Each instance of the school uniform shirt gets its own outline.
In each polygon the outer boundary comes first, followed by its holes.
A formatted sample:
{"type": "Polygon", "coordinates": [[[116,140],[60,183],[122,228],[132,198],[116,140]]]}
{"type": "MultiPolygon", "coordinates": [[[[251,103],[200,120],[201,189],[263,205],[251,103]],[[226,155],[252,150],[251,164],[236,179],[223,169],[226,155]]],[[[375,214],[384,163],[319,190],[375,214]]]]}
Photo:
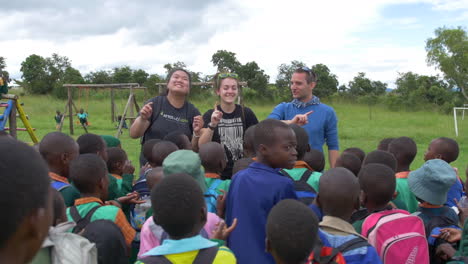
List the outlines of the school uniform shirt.
{"type": "MultiPolygon", "coordinates": [[[[164,230],[159,226],[155,224],[152,216],[145,221],[142,227],[140,235],[140,248],[138,253],[138,257],[140,257],[145,253],[156,247],[160,246],[161,236],[164,230]]],[[[208,212],[207,215],[207,221],[204,228],[209,237],[211,238],[214,230],[216,229],[216,225],[222,220],[216,214],[208,212]]]]}
{"type": "Polygon", "coordinates": [[[261,163],[253,162],[247,169],[239,171],[233,179],[226,200],[226,222],[229,227],[232,223],[234,218],[238,219],[237,227],[230,235],[228,239],[228,246],[235,254],[240,264],[256,263],[260,264],[275,263],[273,257],[265,251],[266,221],[269,213],[273,206],[283,199],[297,199],[294,189],[292,181],[288,178],[279,173],[279,169],[275,169],[261,163]]]}
{"type": "MultiPolygon", "coordinates": [[[[182,264],[193,263],[200,249],[210,248],[218,245],[216,242],[206,239],[199,235],[193,237],[177,240],[168,239],[164,240],[162,245],[152,249],[141,256],[139,261],[135,264],[144,264],[144,257],[151,256],[164,256],[173,264],[182,264]]],[[[236,264],[236,258],[232,252],[226,247],[220,246],[212,263],[215,264],[236,264]]]]}
{"type": "Polygon", "coordinates": [[[117,188],[116,186],[116,188],[117,194],[121,195],[118,197],[124,196],[127,194],[132,192],[133,178],[135,177],[131,174],[122,174],[124,175],[111,174],[111,175],[116,181],[117,188]]]}
{"type": "Polygon", "coordinates": [[[287,103],[284,102],[276,106],[271,114],[266,118],[281,120],[290,120],[299,114],[304,114],[308,112],[313,111],[308,117],[308,123],[302,126],[306,130],[309,137],[309,143],[311,148],[323,152],[323,146],[326,142],[329,150],[339,150],[337,123],[336,113],[333,108],[325,104],[321,103],[318,97],[314,96],[309,102],[305,103],[301,102],[296,99],[291,102],[287,103]]]}
{"type": "MultiPolygon", "coordinates": [[[[205,182],[207,187],[210,188],[211,185],[218,179],[220,179],[220,175],[215,173],[205,173],[205,182]]],[[[219,193],[217,194],[222,194],[221,190],[225,191],[227,193],[229,189],[230,183],[231,185],[231,180],[225,179],[227,180],[222,180],[217,187],[216,190],[219,193]]]]}
{"type": "Polygon", "coordinates": [[[397,196],[395,200],[398,200],[404,202],[406,206],[406,209],[402,208],[398,208],[401,209],[406,210],[412,213],[416,212],[418,209],[418,201],[417,201],[415,196],[410,189],[408,183],[408,176],[410,172],[411,171],[406,171],[402,172],[396,173],[396,186],[397,196]]]}
{"type": "MultiPolygon", "coordinates": [[[[217,110],[221,111],[223,115],[218,125],[213,132],[212,141],[220,143],[224,148],[226,153],[227,161],[226,167],[223,173],[224,178],[230,178],[234,162],[242,158],[243,158],[243,143],[245,130],[251,126],[257,124],[258,120],[256,116],[250,108],[241,106],[236,103],[235,110],[231,113],[227,113],[222,110],[220,105],[217,106],[217,110]]],[[[211,109],[203,114],[204,126],[206,129],[211,121],[211,116],[214,111],[215,110],[211,109]]]]}
{"type": "Polygon", "coordinates": [[[421,203],[419,206],[418,211],[412,214],[421,218],[424,222],[425,226],[430,222],[431,216],[444,216],[448,218],[457,224],[459,223],[459,219],[457,214],[450,207],[444,206],[431,205],[426,203],[421,203]]]}
{"type": "Polygon", "coordinates": [[[296,181],[300,180],[301,176],[308,170],[312,171],[312,173],[307,181],[307,182],[318,194],[318,189],[320,177],[321,177],[322,173],[314,171],[313,170],[306,162],[302,161],[296,161],[296,163],[293,169],[282,169],[286,172],[296,181]]]}
{"type": "Polygon", "coordinates": [[[64,177],[52,172],[49,172],[49,176],[51,180],[51,184],[55,181],[61,182],[67,184],[68,184],[68,186],[60,189],[59,191],[63,198],[66,206],[69,207],[69,206],[73,206],[76,199],[80,198],[80,192],[71,184],[70,183],[67,178],[64,177]]]}
{"type": "MultiPolygon", "coordinates": [[[[100,206],[100,208],[95,211],[91,218],[91,222],[98,220],[109,220],[114,222],[120,229],[125,238],[127,245],[130,245],[133,240],[135,236],[136,232],[131,226],[127,220],[122,210],[116,206],[110,205],[105,205],[99,198],[93,197],[86,197],[75,200],[75,205],[77,209],[80,216],[85,217],[88,212],[96,206],[100,206]]],[[[70,208],[67,208],[67,217],[69,221],[73,221],[70,212],[70,208]]]]}
{"type": "MultiPolygon", "coordinates": [[[[357,233],[351,224],[339,218],[330,216],[324,216],[322,221],[319,224],[319,235],[324,245],[329,246],[336,248],[349,241],[358,237],[360,237],[365,240],[368,240],[364,238],[364,237],[357,233]]],[[[365,264],[378,264],[382,262],[375,248],[370,245],[347,251],[343,253],[346,263],[365,264]]]]}

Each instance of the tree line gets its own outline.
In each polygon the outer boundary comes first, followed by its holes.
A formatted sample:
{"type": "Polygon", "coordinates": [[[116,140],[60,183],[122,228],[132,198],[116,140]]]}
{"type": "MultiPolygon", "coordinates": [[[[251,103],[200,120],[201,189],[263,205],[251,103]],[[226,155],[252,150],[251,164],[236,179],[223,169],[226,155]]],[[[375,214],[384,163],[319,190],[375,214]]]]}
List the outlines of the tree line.
{"type": "MultiPolygon", "coordinates": [[[[268,76],[254,60],[243,64],[237,60],[235,53],[225,50],[219,50],[211,56],[211,61],[218,71],[227,71],[237,73],[242,81],[247,81],[247,86],[243,91],[244,99],[249,100],[256,100],[281,101],[290,100],[289,82],[295,69],[306,66],[312,69],[316,74],[318,79],[314,94],[321,98],[333,98],[337,97],[361,102],[371,106],[380,102],[395,110],[403,108],[414,110],[421,106],[428,105],[440,107],[444,111],[448,111],[455,105],[459,106],[468,99],[467,91],[468,77],[468,41],[467,32],[463,27],[453,28],[442,27],[435,30],[435,37],[426,40],[427,61],[428,65],[434,66],[442,72],[444,76],[431,76],[421,75],[411,72],[398,73],[394,88],[390,93],[386,83],[376,80],[369,79],[364,72],[360,72],[350,81],[346,84],[339,84],[337,77],[325,64],[310,65],[298,60],[281,64],[278,68],[277,78],[273,84],[268,76]]],[[[80,71],[73,67],[69,58],[54,53],[49,57],[44,57],[34,54],[27,57],[21,64],[22,80],[14,80],[27,91],[32,94],[51,94],[59,98],[66,98],[66,90],[61,87],[65,83],[74,83],[81,84],[92,83],[96,84],[113,83],[138,83],[149,88],[152,93],[157,93],[156,83],[165,81],[165,77],[157,74],[151,74],[142,69],[133,69],[128,66],[115,67],[111,70],[100,70],[87,73],[83,76],[80,71]]],[[[164,64],[166,74],[174,68],[184,68],[191,73],[193,82],[205,82],[212,81],[213,75],[205,75],[200,72],[191,71],[184,62],[179,62],[164,64]]],[[[194,86],[191,94],[204,96],[211,91],[211,86],[194,86]]],[[[5,59],[0,56],[0,72],[4,76],[8,76],[5,59]]]]}

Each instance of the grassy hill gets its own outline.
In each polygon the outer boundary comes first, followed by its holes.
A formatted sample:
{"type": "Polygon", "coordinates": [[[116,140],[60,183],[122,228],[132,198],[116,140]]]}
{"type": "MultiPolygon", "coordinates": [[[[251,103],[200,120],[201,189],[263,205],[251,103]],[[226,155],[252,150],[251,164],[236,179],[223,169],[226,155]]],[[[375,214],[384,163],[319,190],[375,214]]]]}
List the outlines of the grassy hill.
{"type": "MultiPolygon", "coordinates": [[[[442,136],[455,138],[453,117],[435,112],[392,112],[382,107],[377,106],[372,109],[372,120],[369,119],[369,111],[367,106],[348,103],[324,101],[335,108],[339,121],[339,130],[340,148],[359,147],[368,152],[374,150],[381,138],[407,136],[414,138],[418,146],[418,153],[411,169],[415,169],[423,164],[423,155],[432,139],[442,136]]],[[[54,115],[56,110],[64,111],[65,100],[59,100],[49,96],[37,96],[25,95],[20,98],[33,126],[37,129],[36,133],[40,139],[49,132],[54,131],[55,127],[54,115]]],[[[110,100],[107,92],[93,96],[87,101],[83,98],[74,100],[77,107],[87,108],[90,123],[89,132],[98,134],[115,135],[116,131],[116,123],[110,122],[110,100]]],[[[452,164],[464,172],[468,162],[468,147],[465,143],[468,139],[468,118],[463,121],[459,118],[459,135],[456,139],[460,145],[460,155],[458,160],[452,164]]],[[[133,163],[137,166],[140,147],[139,141],[130,138],[126,129],[120,138],[123,146],[133,163]]],[[[247,102],[246,106],[251,107],[259,119],[263,121],[277,103],[265,104],[251,104],[247,102]]],[[[192,101],[202,113],[213,106],[216,98],[206,98],[206,99],[192,101]]],[[[122,113],[127,99],[122,91],[121,98],[116,100],[118,115],[122,113]]],[[[20,140],[31,142],[26,132],[18,132],[20,140]]],[[[79,125],[75,125],[75,138],[85,132],[79,125]]],[[[63,132],[69,133],[68,118],[63,128],[63,132]]],[[[139,93],[138,100],[142,105],[144,98],[139,93]]],[[[23,125],[18,120],[18,126],[23,125]]]]}

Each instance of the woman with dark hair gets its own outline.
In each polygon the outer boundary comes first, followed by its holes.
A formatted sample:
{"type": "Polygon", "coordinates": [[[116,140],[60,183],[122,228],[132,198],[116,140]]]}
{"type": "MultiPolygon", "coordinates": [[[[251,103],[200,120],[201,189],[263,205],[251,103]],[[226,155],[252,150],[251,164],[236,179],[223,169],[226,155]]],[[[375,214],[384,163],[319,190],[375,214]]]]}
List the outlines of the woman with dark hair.
{"type": "MultiPolygon", "coordinates": [[[[190,91],[191,83],[191,77],[188,71],[181,69],[174,69],[167,75],[167,94],[154,97],[147,102],[142,108],[138,116],[130,128],[130,135],[133,139],[142,137],[141,143],[144,144],[144,142],[150,139],[162,139],[171,132],[179,131],[187,135],[192,142],[193,147],[198,148],[198,140],[200,136],[200,131],[203,126],[203,121],[197,108],[192,104],[187,101],[187,97],[190,91]]],[[[141,165],[145,165],[146,161],[140,154],[140,161],[141,165]]]]}
{"type": "Polygon", "coordinates": [[[231,178],[233,163],[243,157],[243,144],[244,134],[247,128],[258,123],[257,118],[251,109],[235,103],[239,95],[240,90],[238,74],[232,73],[217,73],[214,77],[214,84],[215,92],[219,97],[219,105],[217,102],[214,108],[207,111],[203,116],[204,125],[199,142],[200,145],[213,141],[222,144],[225,150],[227,161],[227,165],[222,175],[223,178],[231,178]]]}

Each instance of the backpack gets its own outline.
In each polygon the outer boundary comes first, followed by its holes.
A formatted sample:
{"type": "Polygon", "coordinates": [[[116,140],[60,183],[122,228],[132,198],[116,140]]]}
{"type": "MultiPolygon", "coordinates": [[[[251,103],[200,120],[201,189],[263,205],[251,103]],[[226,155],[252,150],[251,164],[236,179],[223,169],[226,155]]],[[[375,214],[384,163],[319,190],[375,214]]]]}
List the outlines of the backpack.
{"type": "Polygon", "coordinates": [[[146,179],[143,179],[136,182],[132,189],[132,193],[135,191],[139,193],[141,199],[146,202],[138,205],[132,204],[130,206],[130,221],[129,221],[132,226],[138,233],[141,229],[146,220],[146,215],[148,211],[151,207],[150,191],[146,183],[146,179]]]}
{"type": "Polygon", "coordinates": [[[206,204],[207,206],[207,212],[216,213],[217,211],[217,198],[219,195],[219,194],[216,189],[217,189],[219,185],[223,182],[221,179],[215,179],[208,189],[204,195],[206,204]]]}
{"type": "Polygon", "coordinates": [[[69,210],[71,216],[73,220],[76,224],[72,231],[73,233],[78,234],[84,230],[91,222],[91,218],[95,211],[101,207],[102,206],[96,206],[89,211],[86,215],[85,217],[81,217],[81,216],[78,211],[76,206],[71,206],[69,210]]]}
{"type": "Polygon", "coordinates": [[[316,246],[308,258],[309,264],[346,264],[346,261],[343,255],[345,252],[360,248],[369,246],[369,243],[364,239],[360,237],[355,238],[350,240],[344,243],[340,246],[336,248],[325,246],[320,241],[318,246],[316,246]]]}
{"type": "Polygon", "coordinates": [[[369,215],[364,221],[361,234],[368,238],[368,242],[376,248],[377,252],[384,263],[390,264],[395,263],[425,263],[429,263],[429,253],[423,221],[418,217],[410,214],[406,211],[397,209],[386,210],[369,215]]]}
{"type": "Polygon", "coordinates": [[[302,175],[298,181],[294,180],[283,168],[280,172],[285,176],[289,178],[293,181],[294,185],[295,192],[298,199],[300,201],[307,205],[311,204],[317,195],[315,189],[308,184],[307,182],[312,174],[312,171],[308,170],[305,171],[302,175]]]}
{"type": "Polygon", "coordinates": [[[70,185],[70,184],[58,181],[52,180],[51,184],[53,188],[60,192],[61,191],[64,189],[69,187],[70,185]]]}
{"type": "MultiPolygon", "coordinates": [[[[207,248],[203,249],[200,249],[196,257],[192,263],[195,264],[212,264],[217,254],[219,248],[216,246],[214,247],[207,248]]],[[[168,260],[165,256],[161,255],[157,255],[159,256],[149,256],[143,257],[139,260],[146,264],[172,264],[172,262],[168,260]]]]}

